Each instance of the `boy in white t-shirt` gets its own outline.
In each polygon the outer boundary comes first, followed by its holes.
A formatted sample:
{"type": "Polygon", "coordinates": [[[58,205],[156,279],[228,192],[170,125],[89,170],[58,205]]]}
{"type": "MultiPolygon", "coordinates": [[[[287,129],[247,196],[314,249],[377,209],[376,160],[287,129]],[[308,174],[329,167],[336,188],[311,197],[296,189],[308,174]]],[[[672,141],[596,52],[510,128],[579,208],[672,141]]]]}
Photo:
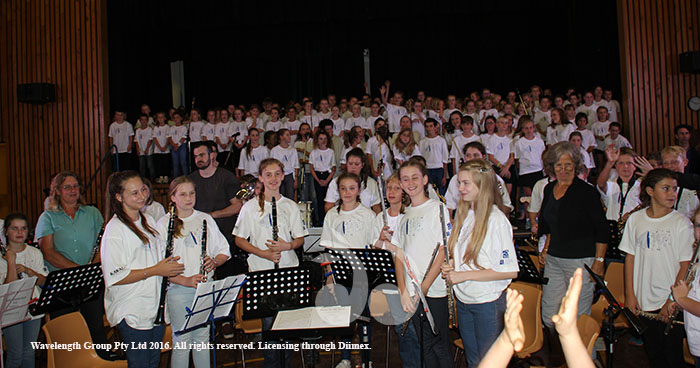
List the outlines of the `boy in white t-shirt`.
{"type": "MultiPolygon", "coordinates": [[[[114,116],[114,121],[110,124],[109,131],[109,139],[110,146],[116,146],[116,151],[112,151],[112,153],[118,156],[119,167],[118,170],[130,170],[133,166],[131,162],[131,153],[133,142],[134,130],[132,125],[127,121],[125,121],[126,114],[121,111],[115,111],[114,116]]],[[[116,159],[113,155],[112,162],[114,171],[117,171],[116,159]]]]}
{"type": "Polygon", "coordinates": [[[139,115],[140,128],[135,131],[135,142],[137,154],[139,158],[139,172],[142,177],[151,179],[155,178],[155,168],[153,158],[153,144],[152,140],[153,136],[153,128],[148,125],[149,116],[145,114],[139,115]]]}
{"type": "Polygon", "coordinates": [[[594,134],[596,141],[596,146],[593,152],[593,157],[598,168],[601,167],[605,164],[603,160],[605,159],[604,152],[606,147],[605,142],[606,137],[609,135],[609,128],[610,122],[608,119],[609,114],[607,108],[603,106],[597,107],[597,120],[591,124],[590,117],[588,121],[590,129],[594,134]]]}
{"type": "Polygon", "coordinates": [[[512,192],[513,177],[515,172],[513,164],[514,164],[513,140],[507,134],[509,127],[508,120],[504,117],[499,117],[496,124],[497,130],[495,134],[489,139],[486,147],[489,161],[496,167],[496,172],[504,179],[508,193],[512,192]]]}
{"type": "Polygon", "coordinates": [[[611,122],[609,126],[609,136],[605,138],[604,142],[607,147],[613,144],[617,149],[625,147],[628,148],[632,148],[631,144],[625,137],[620,134],[621,130],[621,125],[616,122],[611,122]]]}
{"type": "Polygon", "coordinates": [[[170,170],[171,160],[170,155],[169,132],[170,128],[167,124],[166,120],[166,116],[164,112],[158,112],[156,115],[156,125],[153,129],[153,134],[154,152],[153,154],[157,178],[155,179],[156,183],[168,183],[168,177],[170,174],[170,170]]]}
{"type": "Polygon", "coordinates": [[[188,132],[190,138],[190,142],[193,143],[199,142],[203,140],[202,133],[205,123],[201,121],[201,117],[199,109],[192,109],[190,113],[189,134],[188,132]]]}
{"type": "Polygon", "coordinates": [[[475,141],[480,141],[479,135],[474,134],[473,130],[474,122],[473,118],[465,114],[461,119],[460,130],[461,128],[461,134],[455,136],[452,145],[450,155],[455,173],[458,173],[458,168],[461,163],[466,162],[462,154],[464,146],[469,143],[475,141]]]}
{"type": "Polygon", "coordinates": [[[399,132],[400,128],[400,118],[407,114],[406,108],[402,106],[403,100],[403,93],[399,91],[395,92],[390,102],[388,96],[389,93],[390,81],[386,81],[384,86],[383,84],[380,89],[382,101],[388,115],[388,127],[391,134],[399,132]]]}
{"type": "Polygon", "coordinates": [[[183,120],[182,112],[176,111],[173,115],[174,126],[169,127],[168,134],[168,141],[172,148],[171,155],[172,155],[173,175],[174,178],[189,174],[187,159],[187,148],[186,144],[188,128],[182,124],[183,120]]]}
{"type": "Polygon", "coordinates": [[[420,141],[419,147],[421,152],[426,160],[426,166],[428,170],[429,182],[437,186],[440,194],[444,195],[447,182],[447,166],[449,162],[449,155],[445,139],[437,134],[440,127],[436,120],[432,118],[428,118],[425,122],[426,137],[420,141]]]}
{"type": "Polygon", "coordinates": [[[366,131],[371,129],[367,124],[367,122],[365,118],[361,116],[361,106],[357,103],[352,106],[352,116],[348,118],[345,122],[345,130],[348,130],[355,126],[360,126],[366,131]]]}
{"type": "Polygon", "coordinates": [[[210,141],[215,142],[216,134],[216,111],[213,109],[209,109],[207,112],[207,121],[204,125],[201,131],[201,137],[202,141],[210,141]]]}

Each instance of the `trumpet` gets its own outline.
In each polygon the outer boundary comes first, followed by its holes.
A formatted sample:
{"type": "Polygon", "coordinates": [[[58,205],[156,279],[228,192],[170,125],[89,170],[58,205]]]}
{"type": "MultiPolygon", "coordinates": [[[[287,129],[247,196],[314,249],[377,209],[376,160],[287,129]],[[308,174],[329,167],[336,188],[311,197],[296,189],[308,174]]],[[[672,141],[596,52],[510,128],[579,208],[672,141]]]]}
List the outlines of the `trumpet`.
{"type": "MultiPolygon", "coordinates": [[[[698,267],[698,259],[700,247],[697,240],[693,243],[694,251],[690,264],[686,272],[684,280],[690,287],[695,278],[696,271],[698,267]]],[[[674,323],[674,320],[680,308],[677,306],[669,317],[669,320],[666,325],[664,330],[664,334],[668,335],[674,323]]],[[[672,292],[669,296],[669,300],[673,300],[673,295],[672,292]]]]}

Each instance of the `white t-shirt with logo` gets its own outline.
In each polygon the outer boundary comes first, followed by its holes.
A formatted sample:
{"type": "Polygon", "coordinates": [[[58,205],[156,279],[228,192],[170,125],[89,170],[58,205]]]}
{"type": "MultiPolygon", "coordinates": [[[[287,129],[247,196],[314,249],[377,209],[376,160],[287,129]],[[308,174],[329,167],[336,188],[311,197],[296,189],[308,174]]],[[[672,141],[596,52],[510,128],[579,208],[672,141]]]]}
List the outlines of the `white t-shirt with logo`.
{"type": "Polygon", "coordinates": [[[129,137],[134,136],[134,130],[132,125],[126,121],[121,122],[123,123],[111,122],[109,129],[109,137],[113,139],[113,144],[116,145],[118,153],[124,153],[128,152],[129,141],[129,137]]]}
{"type": "Polygon", "coordinates": [[[426,160],[426,167],[429,169],[443,168],[443,164],[449,163],[449,157],[450,159],[446,141],[442,136],[431,137],[427,137],[421,140],[419,146],[423,156],[426,160]]]}
{"type": "Polygon", "coordinates": [[[154,149],[154,153],[159,154],[164,154],[170,152],[170,146],[168,142],[170,127],[166,124],[162,126],[158,125],[153,128],[154,149]],[[160,146],[165,148],[161,151],[155,144],[156,140],[160,146]]]}
{"type": "Polygon", "coordinates": [[[324,220],[323,228],[320,241],[320,245],[328,248],[348,248],[361,249],[368,245],[372,245],[379,237],[379,231],[375,224],[376,214],[370,209],[360,204],[356,208],[350,211],[338,210],[338,206],[335,206],[326,213],[324,220]]]}
{"type": "Polygon", "coordinates": [[[257,177],[259,173],[259,166],[261,161],[269,157],[270,157],[270,152],[266,146],[261,145],[257,147],[252,149],[249,157],[245,148],[241,151],[238,168],[239,170],[243,170],[245,174],[251,174],[257,177]]]}
{"type": "Polygon", "coordinates": [[[270,150],[270,157],[274,158],[280,161],[284,166],[284,174],[287,175],[291,174],[295,175],[295,169],[299,169],[300,167],[299,159],[295,148],[290,145],[289,147],[285,148],[279,145],[277,145],[270,150]]]}
{"type": "Polygon", "coordinates": [[[545,149],[545,145],[541,138],[537,134],[532,140],[522,137],[515,142],[514,147],[514,157],[519,160],[519,170],[520,175],[523,175],[541,171],[543,170],[543,165],[541,156],[545,149]]]}
{"type": "Polygon", "coordinates": [[[316,148],[311,153],[309,159],[310,164],[312,164],[315,171],[322,172],[330,172],[332,168],[336,166],[334,153],[332,149],[328,148],[323,150],[316,148]]]}
{"type": "Polygon", "coordinates": [[[153,137],[153,129],[147,126],[144,128],[140,128],[136,130],[135,137],[135,142],[138,143],[140,150],[139,156],[151,155],[153,152],[154,143],[153,145],[152,143],[148,150],[145,149],[148,147],[149,142],[151,142],[153,137]]]}
{"type": "MultiPolygon", "coordinates": [[[[518,272],[519,268],[513,243],[512,227],[505,214],[494,205],[489,216],[486,234],[475,262],[484,269],[488,269],[498,272],[518,272]]],[[[455,296],[462,302],[468,304],[480,304],[496,300],[510,283],[511,279],[489,281],[466,281],[454,285],[455,296]]],[[[475,221],[474,211],[470,209],[463,224],[455,247],[452,252],[456,271],[475,271],[481,269],[474,264],[466,264],[462,261],[467,250],[468,244],[474,229],[475,221]]]]}
{"type": "MultiPolygon", "coordinates": [[[[360,200],[361,204],[368,208],[372,208],[375,205],[380,204],[380,199],[377,182],[372,178],[368,177],[366,182],[361,189],[360,196],[360,200]]],[[[337,177],[329,182],[327,193],[324,202],[337,203],[340,198],[338,190],[337,177]]]]}

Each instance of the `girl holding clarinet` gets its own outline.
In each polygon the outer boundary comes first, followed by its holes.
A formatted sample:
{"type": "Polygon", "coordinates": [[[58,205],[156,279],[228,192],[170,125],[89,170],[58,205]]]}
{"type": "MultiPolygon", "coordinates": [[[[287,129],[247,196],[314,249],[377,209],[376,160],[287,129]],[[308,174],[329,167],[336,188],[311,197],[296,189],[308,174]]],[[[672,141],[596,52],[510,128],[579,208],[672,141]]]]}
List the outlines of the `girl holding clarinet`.
{"type": "Polygon", "coordinates": [[[100,250],[105,287],[104,299],[106,316],[111,326],[117,326],[124,343],[136,347],[140,343],[146,343],[146,349],[126,349],[128,367],[157,367],[160,359],[160,347],[156,343],[162,341],[165,325],[154,325],[159,307],[161,283],[164,277],[174,277],[184,272],[184,265],[178,262],[179,257],[164,258],[164,247],[159,240],[155,221],[148,215],[141,213],[140,209],[144,207],[147,197],[148,190],[136,171],[123,171],[112,174],[108,181],[108,190],[110,207],[114,214],[106,225],[100,250]]]}
{"type": "MultiPolygon", "coordinates": [[[[185,268],[182,274],[171,278],[167,294],[167,308],[169,312],[172,329],[172,342],[178,346],[190,346],[194,343],[205,346],[210,340],[209,328],[202,327],[190,332],[178,335],[174,333],[184,326],[187,307],[191,306],[198,283],[211,280],[215,268],[227,261],[230,257],[229,245],[213,218],[208,214],[195,210],[196,194],[194,183],[187,176],[180,176],[170,183],[169,191],[170,199],[174,206],[173,255],[179,257],[185,268]]],[[[171,368],[188,367],[190,348],[172,349],[171,368]]],[[[210,366],[210,351],[206,349],[192,350],[194,366],[198,368],[210,366]]],[[[161,241],[165,244],[168,225],[173,214],[169,213],[156,222],[161,241]]]]}

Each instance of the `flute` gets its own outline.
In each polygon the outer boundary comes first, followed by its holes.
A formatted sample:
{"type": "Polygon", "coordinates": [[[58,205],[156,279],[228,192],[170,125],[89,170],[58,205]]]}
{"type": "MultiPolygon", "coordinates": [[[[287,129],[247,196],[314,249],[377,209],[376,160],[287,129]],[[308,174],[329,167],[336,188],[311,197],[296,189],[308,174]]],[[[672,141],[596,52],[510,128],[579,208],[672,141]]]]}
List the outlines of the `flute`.
{"type": "MultiPolygon", "coordinates": [[[[274,241],[278,241],[278,230],[277,211],[276,199],[273,195],[271,204],[272,208],[271,212],[272,222],[272,240],[274,241]]],[[[279,269],[279,262],[275,262],[274,267],[274,269],[279,269]]]]}
{"type": "Polygon", "coordinates": [[[205,218],[202,222],[202,232],[201,243],[200,270],[200,274],[204,275],[205,276],[204,281],[206,281],[205,256],[206,257],[207,256],[206,252],[207,234],[207,223],[205,218]]]}
{"type": "Polygon", "coordinates": [[[381,147],[383,144],[383,142],[379,144],[379,150],[380,156],[378,165],[379,175],[379,179],[378,188],[380,197],[380,201],[382,212],[382,217],[384,224],[384,226],[388,226],[387,207],[386,209],[385,196],[384,180],[383,167],[384,163],[383,160],[383,156],[381,147]]]}
{"type": "Polygon", "coordinates": [[[103,225],[96,239],[96,241],[93,247],[91,254],[89,263],[94,263],[96,257],[101,248],[101,242],[105,229],[106,224],[104,225],[103,225]]]}
{"type": "MultiPolygon", "coordinates": [[[[452,321],[452,326],[457,326],[457,320],[455,317],[455,305],[453,292],[452,288],[453,284],[447,279],[445,280],[447,288],[448,306],[449,320],[452,321]]],[[[447,231],[446,222],[444,214],[444,204],[440,204],[440,218],[442,234],[443,242],[443,246],[445,254],[445,262],[449,265],[450,258],[449,251],[447,243],[447,231]]]]}
{"type": "MultiPolygon", "coordinates": [[[[435,248],[430,259],[429,263],[423,278],[421,281],[421,283],[425,281],[439,250],[440,246],[439,242],[435,248]]],[[[403,324],[401,332],[401,336],[404,336],[407,330],[410,321],[409,317],[403,324]]]]}
{"type": "MultiPolygon", "coordinates": [[[[154,323],[157,325],[165,325],[165,307],[167,288],[169,284],[169,279],[167,276],[163,276],[161,284],[161,291],[159,304],[156,319],[154,323]]],[[[167,240],[164,259],[171,257],[173,250],[174,232],[174,228],[177,217],[175,213],[175,207],[174,203],[171,203],[170,208],[170,218],[168,226],[167,240]]]]}

